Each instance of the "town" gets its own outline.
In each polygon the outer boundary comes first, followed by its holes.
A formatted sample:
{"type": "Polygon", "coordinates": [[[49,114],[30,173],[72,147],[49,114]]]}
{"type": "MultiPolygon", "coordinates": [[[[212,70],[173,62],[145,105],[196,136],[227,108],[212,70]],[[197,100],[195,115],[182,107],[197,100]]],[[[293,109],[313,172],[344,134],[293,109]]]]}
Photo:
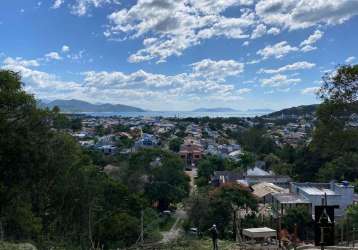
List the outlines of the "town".
{"type": "MultiPolygon", "coordinates": [[[[273,244],[281,244],[296,246],[312,242],[314,233],[310,219],[315,220],[317,211],[315,208],[324,204],[334,208],[334,219],[341,229],[337,235],[337,242],[348,244],[355,241],[353,233],[345,231],[348,208],[358,203],[358,194],[356,194],[354,185],[345,180],[338,181],[333,179],[325,182],[311,181],[297,182],[291,172],[282,168],[274,152],[293,149],[311,142],[316,119],[313,113],[308,112],[298,115],[294,113],[287,115],[286,110],[259,117],[237,118],[171,118],[138,116],[140,117],[95,117],[82,114],[67,114],[67,118],[78,125],[73,129],[69,128],[64,130],[75,138],[83,149],[99,153],[102,161],[98,167],[111,177],[120,179],[122,170],[121,159],[125,159],[138,152],[149,150],[158,150],[169,151],[178,156],[183,162],[183,170],[190,179],[190,192],[193,197],[201,194],[203,188],[212,190],[237,184],[251,193],[258,204],[254,216],[260,225],[260,233],[250,232],[250,229],[238,228],[247,234],[248,239],[256,239],[256,246],[262,246],[260,238],[266,239],[272,237],[277,240],[273,244]],[[286,222],[290,216],[295,225],[305,219],[310,226],[300,224],[299,232],[286,222]],[[251,145],[256,141],[257,145],[251,145]]],[[[176,224],[169,230],[176,231],[165,241],[173,241],[186,234],[200,236],[201,225],[189,216],[189,220],[178,217],[176,204],[168,204],[161,212],[175,219],[189,224],[179,229],[176,224]]],[[[190,199],[180,202],[183,213],[190,214],[195,207],[190,207],[190,199]]],[[[349,124],[353,129],[358,126],[357,115],[352,115],[349,120],[349,124]]],[[[243,218],[254,215],[239,209],[243,218]]],[[[154,160],[160,162],[160,157],[154,160]]]]}
{"type": "Polygon", "coordinates": [[[358,0],[4,0],[0,0],[0,250],[358,250],[358,0]]]}

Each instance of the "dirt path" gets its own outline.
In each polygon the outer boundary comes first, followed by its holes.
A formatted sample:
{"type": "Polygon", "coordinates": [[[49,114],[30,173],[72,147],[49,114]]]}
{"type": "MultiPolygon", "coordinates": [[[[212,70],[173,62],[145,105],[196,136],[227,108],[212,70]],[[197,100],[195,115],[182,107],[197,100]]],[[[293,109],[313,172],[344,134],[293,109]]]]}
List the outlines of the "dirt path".
{"type": "Polygon", "coordinates": [[[196,190],[195,179],[196,175],[197,177],[197,170],[195,167],[193,170],[189,171],[185,171],[185,173],[189,176],[190,180],[190,193],[192,193],[196,190]]]}
{"type": "Polygon", "coordinates": [[[176,213],[174,214],[175,222],[169,231],[165,232],[162,233],[163,239],[159,242],[163,243],[167,243],[176,239],[182,234],[182,229],[180,226],[180,221],[186,218],[186,212],[182,209],[177,209],[176,213]]]}

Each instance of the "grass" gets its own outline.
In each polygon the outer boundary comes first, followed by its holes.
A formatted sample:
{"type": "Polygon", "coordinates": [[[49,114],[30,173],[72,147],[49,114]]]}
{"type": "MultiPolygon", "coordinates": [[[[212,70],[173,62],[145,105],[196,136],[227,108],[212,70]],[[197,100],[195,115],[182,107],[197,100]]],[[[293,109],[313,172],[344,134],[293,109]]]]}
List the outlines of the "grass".
{"type": "MultiPolygon", "coordinates": [[[[181,239],[176,242],[171,243],[167,245],[154,248],[156,249],[165,250],[163,249],[178,250],[212,250],[213,248],[211,239],[200,239],[202,240],[196,239],[190,239],[184,238],[186,239],[181,239]]],[[[218,245],[219,249],[222,250],[239,250],[240,248],[233,242],[227,241],[223,241],[219,240],[218,245]]]]}
{"type": "Polygon", "coordinates": [[[28,243],[19,243],[19,244],[4,242],[0,242],[0,250],[36,250],[38,249],[34,246],[28,243]]]}
{"type": "Polygon", "coordinates": [[[170,216],[171,217],[167,217],[163,218],[159,225],[160,229],[160,231],[169,231],[172,227],[176,220],[174,217],[170,216]]]}

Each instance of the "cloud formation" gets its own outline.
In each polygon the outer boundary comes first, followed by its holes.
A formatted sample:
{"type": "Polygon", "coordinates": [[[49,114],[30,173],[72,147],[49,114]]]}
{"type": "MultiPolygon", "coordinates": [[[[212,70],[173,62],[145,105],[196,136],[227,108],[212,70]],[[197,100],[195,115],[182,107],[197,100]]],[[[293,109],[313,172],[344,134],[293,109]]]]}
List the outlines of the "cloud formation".
{"type": "Polygon", "coordinates": [[[284,72],[289,71],[293,71],[305,69],[310,69],[314,67],[315,67],[316,64],[305,61],[301,61],[299,62],[294,62],[296,63],[286,65],[281,67],[277,69],[260,69],[259,72],[260,73],[275,74],[284,72]]]}
{"type": "Polygon", "coordinates": [[[305,88],[301,90],[302,95],[303,94],[307,94],[305,95],[310,94],[316,94],[317,92],[320,88],[318,87],[307,87],[309,88],[305,88]]]}
{"type": "Polygon", "coordinates": [[[225,102],[242,99],[244,94],[250,93],[251,88],[237,88],[235,85],[227,83],[227,78],[233,76],[238,76],[244,71],[244,64],[233,60],[226,60],[215,61],[207,59],[191,64],[191,68],[189,72],[172,75],[155,74],[140,70],[131,73],[127,73],[119,71],[88,71],[81,74],[83,79],[79,82],[63,81],[56,76],[34,68],[41,66],[34,60],[25,60],[21,58],[9,58],[4,60],[1,68],[15,71],[21,73],[26,84],[25,86],[28,91],[35,93],[40,97],[55,98],[60,98],[64,96],[67,98],[77,98],[86,100],[99,101],[104,98],[108,101],[116,103],[120,102],[135,105],[140,103],[149,105],[161,105],[166,102],[172,105],[176,103],[189,103],[194,100],[199,101],[208,101],[212,100],[225,102]]]}
{"type": "Polygon", "coordinates": [[[234,0],[225,1],[183,0],[172,1],[166,0],[140,0],[129,9],[122,9],[113,13],[108,17],[110,24],[105,33],[106,37],[137,38],[145,36],[149,37],[143,40],[144,47],[129,57],[129,62],[140,62],[155,59],[162,62],[172,55],[180,56],[185,49],[197,45],[203,40],[209,39],[218,36],[227,38],[240,39],[249,37],[248,30],[256,24],[254,13],[248,9],[242,9],[239,17],[226,17],[221,13],[228,8],[235,6],[250,5],[254,1],[234,0]]]}
{"type": "Polygon", "coordinates": [[[257,55],[263,56],[262,57],[263,59],[267,59],[271,57],[275,57],[277,59],[281,58],[292,52],[298,51],[298,48],[290,45],[286,42],[288,41],[283,41],[273,45],[268,45],[264,48],[257,51],[257,55]]]}
{"type": "Polygon", "coordinates": [[[323,37],[324,34],[325,33],[319,30],[316,30],[313,34],[308,37],[308,38],[301,42],[300,46],[302,51],[304,52],[308,52],[317,49],[317,47],[312,46],[319,40],[323,37]]]}
{"type": "Polygon", "coordinates": [[[277,0],[260,0],[255,7],[255,11],[261,20],[263,22],[268,25],[275,25],[289,30],[293,30],[306,28],[319,25],[334,25],[343,23],[358,14],[358,1],[352,0],[277,0]]]}
{"type": "Polygon", "coordinates": [[[269,78],[265,78],[260,80],[262,85],[263,86],[279,88],[286,88],[299,82],[301,82],[301,79],[297,78],[289,78],[285,75],[279,74],[277,74],[269,78]]]}

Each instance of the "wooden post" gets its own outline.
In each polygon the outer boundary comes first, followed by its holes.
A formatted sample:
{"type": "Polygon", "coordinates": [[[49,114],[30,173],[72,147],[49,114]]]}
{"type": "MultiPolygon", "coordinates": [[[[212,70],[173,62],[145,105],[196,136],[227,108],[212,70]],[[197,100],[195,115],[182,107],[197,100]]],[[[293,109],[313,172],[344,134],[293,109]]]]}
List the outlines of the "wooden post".
{"type": "Polygon", "coordinates": [[[0,241],[4,241],[4,232],[2,223],[0,220],[0,241]]]}
{"type": "Polygon", "coordinates": [[[141,245],[143,245],[144,239],[144,212],[142,208],[141,213],[141,232],[140,237],[141,245]]]}

